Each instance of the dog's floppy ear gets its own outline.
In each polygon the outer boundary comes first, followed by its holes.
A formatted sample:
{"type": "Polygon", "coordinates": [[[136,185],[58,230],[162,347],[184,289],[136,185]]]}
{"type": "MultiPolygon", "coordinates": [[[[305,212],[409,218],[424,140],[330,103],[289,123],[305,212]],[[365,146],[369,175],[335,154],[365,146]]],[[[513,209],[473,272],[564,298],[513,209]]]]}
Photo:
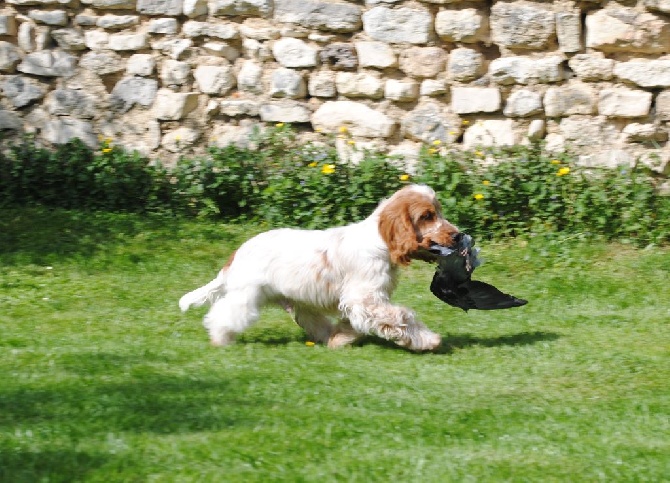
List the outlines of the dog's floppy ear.
{"type": "Polygon", "coordinates": [[[416,233],[407,202],[400,198],[395,200],[391,200],[387,206],[381,211],[378,226],[379,232],[389,251],[392,263],[400,265],[407,265],[411,262],[410,254],[418,250],[419,246],[416,233]]]}

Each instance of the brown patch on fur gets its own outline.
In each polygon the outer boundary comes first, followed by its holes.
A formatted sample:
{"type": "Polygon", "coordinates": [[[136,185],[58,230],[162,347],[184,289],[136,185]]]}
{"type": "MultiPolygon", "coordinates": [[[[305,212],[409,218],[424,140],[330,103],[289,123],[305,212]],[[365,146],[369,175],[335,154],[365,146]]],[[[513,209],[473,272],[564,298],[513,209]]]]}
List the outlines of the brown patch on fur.
{"type": "Polygon", "coordinates": [[[226,269],[230,267],[234,260],[237,250],[236,250],[232,252],[232,253],[225,264],[222,268],[222,269],[226,269]]]}

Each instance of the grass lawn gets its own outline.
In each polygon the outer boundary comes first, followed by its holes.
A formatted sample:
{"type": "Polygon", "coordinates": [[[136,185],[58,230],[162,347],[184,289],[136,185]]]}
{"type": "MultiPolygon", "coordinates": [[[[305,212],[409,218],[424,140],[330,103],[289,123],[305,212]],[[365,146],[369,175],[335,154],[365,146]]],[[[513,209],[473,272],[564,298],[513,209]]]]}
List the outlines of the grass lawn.
{"type": "Polygon", "coordinates": [[[261,228],[141,217],[37,210],[0,211],[0,482],[143,481],[243,482],[294,481],[405,481],[409,482],[482,481],[670,481],[670,249],[662,248],[635,249],[621,245],[533,242],[479,243],[486,262],[474,275],[530,302],[526,307],[503,311],[465,313],[442,303],[428,291],[434,267],[416,263],[405,271],[395,300],[416,310],[425,323],[445,336],[440,353],[416,355],[374,339],[339,351],[307,346],[302,331],[280,310],[268,309],[259,323],[226,349],[211,348],[201,324],[204,308],[181,314],[176,304],[181,295],[211,279],[233,248],[261,228]]]}

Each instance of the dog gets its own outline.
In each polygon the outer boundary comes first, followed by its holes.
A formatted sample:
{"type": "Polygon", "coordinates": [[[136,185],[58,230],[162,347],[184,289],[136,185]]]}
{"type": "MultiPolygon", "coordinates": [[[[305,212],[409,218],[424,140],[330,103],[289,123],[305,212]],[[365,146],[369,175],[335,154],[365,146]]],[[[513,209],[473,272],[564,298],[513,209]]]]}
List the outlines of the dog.
{"type": "Polygon", "coordinates": [[[261,308],[267,304],[279,304],[292,313],[296,323],[305,330],[311,340],[335,348],[351,344],[368,334],[384,338],[412,351],[427,351],[437,349],[441,343],[440,335],[431,331],[407,308],[392,304],[390,300],[398,281],[399,268],[408,265],[412,260],[435,261],[437,257],[430,251],[433,246],[454,247],[460,235],[458,229],[443,217],[442,210],[434,191],[429,186],[413,184],[404,187],[380,203],[370,216],[357,223],[321,230],[282,228],[261,233],[242,244],[231,256],[214,280],[184,295],[178,303],[182,311],[208,303],[212,306],[203,321],[214,346],[225,346],[258,319],[261,308]]]}

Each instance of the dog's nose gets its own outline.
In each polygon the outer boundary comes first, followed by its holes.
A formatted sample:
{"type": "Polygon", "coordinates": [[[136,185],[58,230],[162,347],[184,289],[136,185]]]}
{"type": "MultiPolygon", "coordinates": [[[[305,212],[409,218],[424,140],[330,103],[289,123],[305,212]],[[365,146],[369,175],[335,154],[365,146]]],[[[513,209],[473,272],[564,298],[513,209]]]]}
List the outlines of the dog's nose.
{"type": "Polygon", "coordinates": [[[457,245],[460,243],[463,238],[464,234],[461,232],[455,233],[452,237],[454,244],[457,245]]]}

